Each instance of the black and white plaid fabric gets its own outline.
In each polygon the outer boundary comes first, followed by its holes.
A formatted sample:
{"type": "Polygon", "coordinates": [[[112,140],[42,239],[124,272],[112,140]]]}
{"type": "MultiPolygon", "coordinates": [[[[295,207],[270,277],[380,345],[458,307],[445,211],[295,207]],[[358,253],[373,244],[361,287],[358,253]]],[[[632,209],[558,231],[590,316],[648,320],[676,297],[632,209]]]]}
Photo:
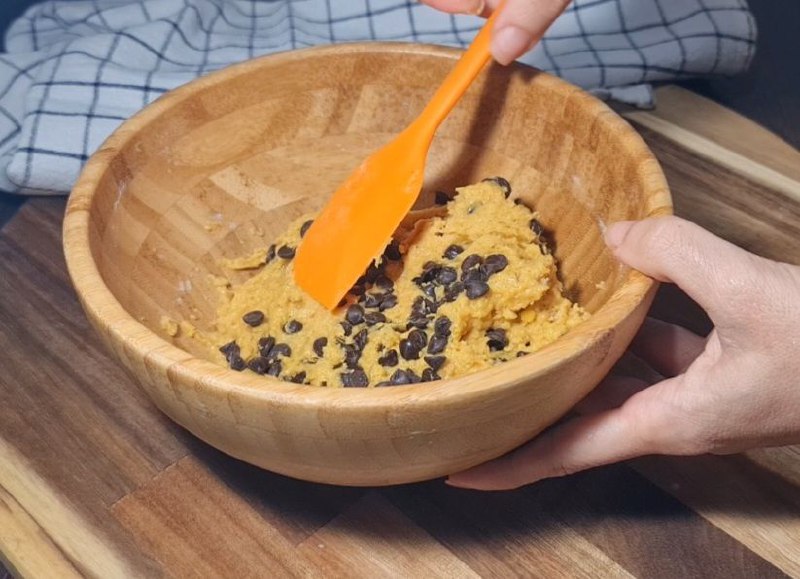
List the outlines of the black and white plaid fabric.
{"type": "MultiPolygon", "coordinates": [[[[483,22],[473,16],[449,16],[412,1],[392,0],[60,0],[36,5],[10,27],[6,37],[7,53],[0,55],[0,186],[2,190],[36,194],[67,193],[87,158],[123,120],[167,91],[198,76],[253,56],[328,43],[375,39],[466,46],[483,22]]],[[[650,82],[694,75],[733,74],[745,69],[754,53],[755,25],[744,0],[579,0],[555,23],[539,46],[522,60],[602,95],[642,105],[651,104],[650,82]]]]}

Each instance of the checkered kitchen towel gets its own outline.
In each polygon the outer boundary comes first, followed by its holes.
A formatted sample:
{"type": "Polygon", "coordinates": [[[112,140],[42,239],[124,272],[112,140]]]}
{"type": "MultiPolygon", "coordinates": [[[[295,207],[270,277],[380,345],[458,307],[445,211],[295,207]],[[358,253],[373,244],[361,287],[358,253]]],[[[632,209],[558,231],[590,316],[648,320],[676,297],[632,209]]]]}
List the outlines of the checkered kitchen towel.
{"type": "MultiPolygon", "coordinates": [[[[410,0],[62,0],[41,3],[28,10],[7,32],[7,53],[0,55],[0,190],[37,194],[67,193],[87,158],[121,122],[165,92],[200,75],[258,55],[322,44],[372,39],[434,43],[465,47],[483,22],[474,16],[449,16],[410,0]]],[[[754,51],[755,25],[744,0],[577,0],[549,31],[544,41],[522,60],[603,95],[646,106],[651,101],[649,82],[691,75],[738,73],[748,65],[754,51]]]]}

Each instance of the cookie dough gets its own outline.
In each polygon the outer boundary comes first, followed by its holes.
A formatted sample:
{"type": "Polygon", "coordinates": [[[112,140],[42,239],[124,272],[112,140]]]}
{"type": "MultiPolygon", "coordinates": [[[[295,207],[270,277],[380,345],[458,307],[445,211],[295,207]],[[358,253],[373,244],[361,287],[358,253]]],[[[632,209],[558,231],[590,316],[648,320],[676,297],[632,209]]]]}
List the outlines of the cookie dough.
{"type": "Polygon", "coordinates": [[[295,250],[310,223],[310,216],[293,223],[285,234],[257,258],[248,257],[227,263],[232,267],[259,268],[258,274],[231,291],[218,311],[215,341],[222,346],[216,355],[234,369],[270,375],[298,383],[331,387],[360,387],[399,385],[464,375],[533,352],[551,342],[588,317],[589,313],[563,296],[555,262],[546,245],[536,213],[509,198],[510,186],[503,178],[494,178],[460,189],[444,209],[445,216],[420,220],[402,239],[393,241],[377,264],[373,263],[335,311],[326,310],[293,284],[292,265],[295,250]]]}

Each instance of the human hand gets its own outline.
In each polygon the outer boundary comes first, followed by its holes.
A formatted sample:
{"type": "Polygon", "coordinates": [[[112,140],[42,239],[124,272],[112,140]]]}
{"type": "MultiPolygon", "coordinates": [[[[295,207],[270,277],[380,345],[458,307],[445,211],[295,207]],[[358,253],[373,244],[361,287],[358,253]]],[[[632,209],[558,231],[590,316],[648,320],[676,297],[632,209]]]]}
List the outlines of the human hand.
{"type": "Polygon", "coordinates": [[[800,443],[800,267],[768,260],[749,253],[676,216],[621,223],[609,227],[605,240],[619,260],[661,281],[675,283],[706,310],[716,327],[706,339],[675,325],[649,319],[632,344],[632,352],[652,368],[656,384],[634,377],[609,377],[575,408],[580,415],[558,425],[506,456],[451,476],[447,482],[453,486],[486,490],[510,489],[543,479],[650,454],[685,455],[733,453],[757,447],[800,443]]]}
{"type": "MultiPolygon", "coordinates": [[[[491,50],[494,58],[501,64],[509,64],[529,50],[541,39],[547,29],[566,8],[571,0],[508,0],[504,10],[498,16],[492,32],[491,50]]],[[[451,13],[477,14],[487,17],[499,4],[501,0],[420,0],[424,3],[434,8],[451,13]]]]}

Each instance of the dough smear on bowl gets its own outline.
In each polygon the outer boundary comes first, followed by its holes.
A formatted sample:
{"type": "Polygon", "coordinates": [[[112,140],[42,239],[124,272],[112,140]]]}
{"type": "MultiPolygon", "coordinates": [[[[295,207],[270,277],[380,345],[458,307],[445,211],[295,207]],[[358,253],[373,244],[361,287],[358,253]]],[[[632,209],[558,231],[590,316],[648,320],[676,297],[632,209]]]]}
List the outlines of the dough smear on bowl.
{"type": "Polygon", "coordinates": [[[362,387],[400,385],[468,374],[538,350],[590,316],[587,311],[563,296],[555,261],[548,248],[536,212],[509,199],[510,187],[506,179],[494,178],[458,190],[439,215],[423,219],[396,236],[377,264],[373,263],[336,310],[331,313],[316,303],[293,283],[292,268],[294,253],[313,216],[301,217],[272,245],[254,259],[242,258],[228,262],[229,268],[259,268],[252,278],[232,290],[220,306],[213,343],[221,346],[214,356],[234,369],[279,377],[292,382],[329,387],[362,387]]]}

